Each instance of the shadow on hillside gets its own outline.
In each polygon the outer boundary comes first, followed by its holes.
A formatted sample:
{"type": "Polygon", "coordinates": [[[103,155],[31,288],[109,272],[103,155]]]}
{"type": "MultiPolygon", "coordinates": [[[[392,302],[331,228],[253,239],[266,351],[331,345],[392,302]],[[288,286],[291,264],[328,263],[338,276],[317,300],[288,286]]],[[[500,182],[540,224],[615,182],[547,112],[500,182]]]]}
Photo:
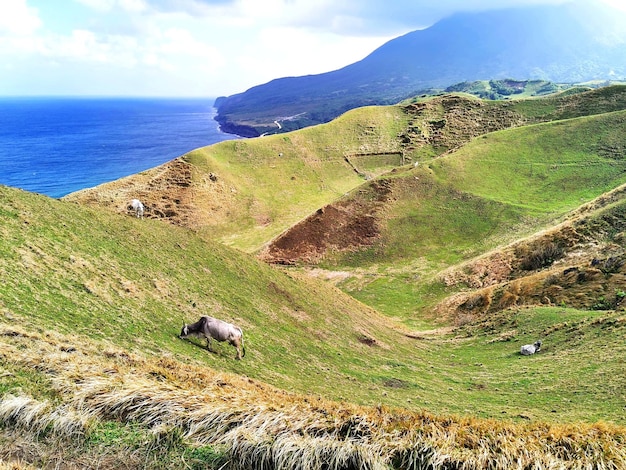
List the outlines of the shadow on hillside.
{"type": "MultiPolygon", "coordinates": [[[[218,356],[222,356],[222,354],[214,349],[210,351],[206,346],[206,344],[203,339],[202,341],[188,338],[186,339],[181,338],[177,335],[176,338],[191,345],[201,349],[206,352],[218,356]]],[[[214,344],[212,348],[215,348],[214,344]]]]}

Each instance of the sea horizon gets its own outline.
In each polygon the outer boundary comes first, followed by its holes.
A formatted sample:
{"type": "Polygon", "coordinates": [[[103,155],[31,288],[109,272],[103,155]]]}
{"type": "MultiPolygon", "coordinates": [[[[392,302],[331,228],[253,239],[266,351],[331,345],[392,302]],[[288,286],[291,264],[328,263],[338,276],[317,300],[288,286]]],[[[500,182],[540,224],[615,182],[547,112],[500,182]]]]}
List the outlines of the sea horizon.
{"type": "Polygon", "coordinates": [[[219,131],[219,125],[215,119],[214,97],[187,97],[35,96],[0,96],[0,184],[59,198],[76,191],[92,187],[158,166],[198,148],[240,137],[219,131]]]}

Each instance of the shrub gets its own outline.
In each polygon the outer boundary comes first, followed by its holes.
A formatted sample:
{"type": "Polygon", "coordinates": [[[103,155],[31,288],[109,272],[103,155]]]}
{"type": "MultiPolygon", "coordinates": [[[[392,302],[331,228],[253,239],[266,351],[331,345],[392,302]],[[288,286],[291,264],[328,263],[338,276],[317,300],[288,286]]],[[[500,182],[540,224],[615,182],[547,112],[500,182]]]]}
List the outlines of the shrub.
{"type": "Polygon", "coordinates": [[[618,290],[613,298],[608,298],[604,296],[599,297],[597,301],[591,307],[592,310],[612,310],[616,308],[623,300],[626,295],[626,291],[618,290]]]}
{"type": "Polygon", "coordinates": [[[549,287],[555,285],[559,285],[561,279],[560,275],[552,273],[553,274],[548,275],[544,280],[544,285],[545,287],[549,287]]]}
{"type": "Polygon", "coordinates": [[[540,269],[550,266],[557,260],[563,257],[565,252],[564,248],[560,244],[550,241],[542,241],[544,242],[535,243],[521,259],[520,265],[521,269],[528,271],[540,269]]]}
{"type": "Polygon", "coordinates": [[[619,272],[624,264],[624,259],[621,257],[610,257],[604,260],[599,263],[599,269],[605,274],[611,274],[619,272]]]}

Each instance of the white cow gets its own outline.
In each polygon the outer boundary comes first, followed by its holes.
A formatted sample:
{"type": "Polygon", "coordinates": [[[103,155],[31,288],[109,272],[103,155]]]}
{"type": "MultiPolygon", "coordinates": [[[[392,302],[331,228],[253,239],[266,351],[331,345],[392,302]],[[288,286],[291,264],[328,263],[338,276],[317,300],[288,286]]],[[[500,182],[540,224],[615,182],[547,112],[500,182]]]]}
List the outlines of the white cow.
{"type": "Polygon", "coordinates": [[[140,200],[136,199],[132,199],[131,202],[131,206],[134,211],[137,218],[143,218],[144,210],[144,206],[142,202],[140,200]]]}
{"type": "Polygon", "coordinates": [[[538,341],[531,345],[523,345],[521,348],[520,353],[523,355],[531,355],[536,353],[540,351],[540,346],[541,348],[542,342],[538,341]]]}

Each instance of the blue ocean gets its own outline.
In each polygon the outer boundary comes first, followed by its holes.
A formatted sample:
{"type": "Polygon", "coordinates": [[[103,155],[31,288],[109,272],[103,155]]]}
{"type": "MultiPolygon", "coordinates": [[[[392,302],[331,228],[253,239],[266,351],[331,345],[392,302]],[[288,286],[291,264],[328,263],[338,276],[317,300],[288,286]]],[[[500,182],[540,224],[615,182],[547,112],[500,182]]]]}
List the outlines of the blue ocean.
{"type": "Polygon", "coordinates": [[[118,179],[162,164],[194,149],[237,137],[219,131],[212,99],[96,98],[0,98],[0,184],[6,185],[58,198],[75,191],[118,179]]]}

